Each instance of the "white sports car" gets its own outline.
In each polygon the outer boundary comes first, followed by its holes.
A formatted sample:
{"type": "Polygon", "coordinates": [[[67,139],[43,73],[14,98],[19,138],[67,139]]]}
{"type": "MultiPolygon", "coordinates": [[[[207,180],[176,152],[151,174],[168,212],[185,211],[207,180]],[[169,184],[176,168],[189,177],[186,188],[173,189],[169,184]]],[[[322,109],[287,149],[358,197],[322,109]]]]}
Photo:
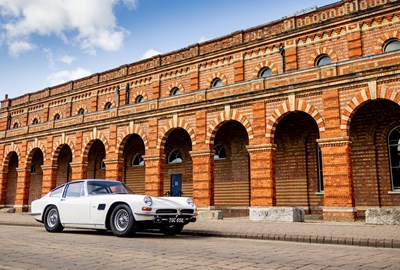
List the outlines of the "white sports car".
{"type": "Polygon", "coordinates": [[[182,231],[183,227],[190,222],[196,222],[196,206],[191,198],[183,197],[155,197],[133,194],[122,182],[107,180],[81,180],[67,183],[59,186],[41,198],[32,202],[31,207],[31,215],[38,221],[44,224],[47,231],[52,232],[59,232],[63,230],[65,226],[77,228],[87,228],[101,230],[111,230],[115,236],[128,236],[134,234],[136,231],[146,229],[158,229],[166,235],[174,235],[182,231]]]}

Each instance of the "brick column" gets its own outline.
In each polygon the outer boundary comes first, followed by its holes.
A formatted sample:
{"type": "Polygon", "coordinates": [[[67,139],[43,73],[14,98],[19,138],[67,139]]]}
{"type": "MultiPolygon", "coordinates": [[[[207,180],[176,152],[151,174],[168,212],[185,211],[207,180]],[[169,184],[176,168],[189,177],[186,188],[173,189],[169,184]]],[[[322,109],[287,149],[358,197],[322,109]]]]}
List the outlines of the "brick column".
{"type": "Polygon", "coordinates": [[[214,179],[214,164],[213,160],[214,156],[214,151],[206,150],[201,150],[189,151],[192,158],[193,170],[193,198],[197,206],[203,207],[204,206],[212,206],[214,203],[214,195],[213,197],[214,185],[213,181],[214,179]]]}
{"type": "Polygon", "coordinates": [[[112,158],[110,159],[105,159],[104,162],[106,165],[106,171],[105,178],[108,179],[122,181],[123,163],[124,159],[112,158]]]}
{"type": "Polygon", "coordinates": [[[321,149],[324,184],[324,203],[323,218],[326,220],[349,221],[354,221],[356,217],[356,211],[354,202],[353,185],[351,159],[351,142],[348,137],[340,137],[338,138],[320,139],[318,142],[321,149]]]}
{"type": "Polygon", "coordinates": [[[6,202],[6,188],[8,172],[6,171],[0,170],[0,207],[4,206],[6,202]]]}
{"type": "Polygon", "coordinates": [[[251,200],[250,202],[251,206],[276,206],[275,172],[275,161],[276,145],[272,144],[267,144],[265,145],[251,145],[247,146],[250,158],[250,171],[251,193],[251,200]]]}
{"type": "Polygon", "coordinates": [[[234,60],[234,81],[235,83],[239,82],[244,81],[244,64],[243,55],[240,53],[236,54],[235,53],[234,60]]]}
{"type": "Polygon", "coordinates": [[[189,81],[190,79],[190,91],[194,91],[199,90],[199,73],[198,66],[196,65],[192,65],[190,68],[189,81]]]}
{"type": "Polygon", "coordinates": [[[162,196],[163,192],[163,178],[164,172],[163,172],[165,160],[161,155],[156,154],[154,155],[147,155],[143,156],[145,163],[145,193],[152,196],[162,196]]]}
{"type": "Polygon", "coordinates": [[[42,196],[46,194],[52,190],[54,188],[55,188],[57,176],[57,169],[58,169],[56,165],[42,165],[43,176],[42,181],[42,196]]]}
{"type": "Polygon", "coordinates": [[[17,168],[18,177],[17,184],[16,197],[14,207],[16,210],[16,212],[24,212],[28,210],[28,204],[27,206],[29,194],[29,176],[30,172],[29,169],[25,168],[17,168]]]}
{"type": "Polygon", "coordinates": [[[72,172],[71,173],[71,177],[72,181],[84,179],[87,177],[87,169],[88,165],[86,164],[82,164],[82,162],[71,162],[70,164],[72,172]]]}

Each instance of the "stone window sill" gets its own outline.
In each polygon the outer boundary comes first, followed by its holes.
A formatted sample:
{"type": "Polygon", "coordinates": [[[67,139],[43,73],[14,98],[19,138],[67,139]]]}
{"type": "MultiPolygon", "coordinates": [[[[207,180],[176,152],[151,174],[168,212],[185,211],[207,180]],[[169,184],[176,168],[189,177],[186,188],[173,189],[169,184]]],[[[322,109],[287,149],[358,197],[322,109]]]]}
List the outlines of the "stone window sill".
{"type": "Polygon", "coordinates": [[[396,190],[392,191],[389,191],[388,194],[391,195],[400,195],[400,190],[396,190]]]}
{"type": "Polygon", "coordinates": [[[324,196],[324,191],[320,191],[322,192],[316,192],[315,195],[324,196]]]}

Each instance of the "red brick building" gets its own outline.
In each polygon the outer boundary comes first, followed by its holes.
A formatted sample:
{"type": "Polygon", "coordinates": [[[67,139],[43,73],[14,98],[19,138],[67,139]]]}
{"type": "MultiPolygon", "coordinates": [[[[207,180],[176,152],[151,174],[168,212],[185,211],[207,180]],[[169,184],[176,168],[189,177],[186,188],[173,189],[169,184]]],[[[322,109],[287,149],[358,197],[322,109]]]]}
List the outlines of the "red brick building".
{"type": "Polygon", "coordinates": [[[352,220],[367,208],[400,206],[400,8],[398,0],[344,0],[331,5],[276,21],[135,63],[12,99],[2,99],[0,111],[0,206],[26,210],[32,201],[61,183],[84,178],[120,179],[139,193],[193,196],[198,206],[232,209],[245,209],[249,206],[300,206],[310,213],[322,213],[327,220],[352,220]]]}

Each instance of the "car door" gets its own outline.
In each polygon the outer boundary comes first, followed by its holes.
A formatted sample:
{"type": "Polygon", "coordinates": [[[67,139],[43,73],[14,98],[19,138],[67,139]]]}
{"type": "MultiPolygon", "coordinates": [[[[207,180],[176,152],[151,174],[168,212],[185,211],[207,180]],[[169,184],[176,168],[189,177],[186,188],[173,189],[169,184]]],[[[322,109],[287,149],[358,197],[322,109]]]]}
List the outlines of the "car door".
{"type": "Polygon", "coordinates": [[[60,202],[59,207],[59,211],[60,219],[63,224],[75,224],[88,225],[90,220],[90,199],[85,192],[84,182],[82,181],[75,182],[69,183],[65,190],[60,202]]]}

